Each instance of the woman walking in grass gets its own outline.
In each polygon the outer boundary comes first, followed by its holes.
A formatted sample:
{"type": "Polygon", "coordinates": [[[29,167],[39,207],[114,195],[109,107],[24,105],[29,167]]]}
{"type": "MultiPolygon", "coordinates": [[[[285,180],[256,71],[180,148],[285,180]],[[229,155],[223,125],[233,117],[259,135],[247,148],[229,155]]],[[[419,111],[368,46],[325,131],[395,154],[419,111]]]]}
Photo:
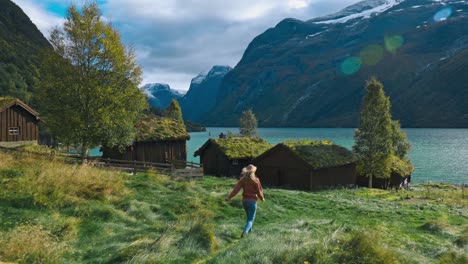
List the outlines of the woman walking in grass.
{"type": "Polygon", "coordinates": [[[242,238],[250,232],[251,232],[256,212],[257,206],[257,199],[260,198],[263,202],[265,199],[263,193],[262,187],[260,181],[255,174],[257,168],[254,165],[250,164],[242,170],[242,172],[240,180],[226,199],[226,201],[230,201],[240,190],[242,187],[243,191],[243,206],[247,216],[247,221],[241,236],[242,238]]]}

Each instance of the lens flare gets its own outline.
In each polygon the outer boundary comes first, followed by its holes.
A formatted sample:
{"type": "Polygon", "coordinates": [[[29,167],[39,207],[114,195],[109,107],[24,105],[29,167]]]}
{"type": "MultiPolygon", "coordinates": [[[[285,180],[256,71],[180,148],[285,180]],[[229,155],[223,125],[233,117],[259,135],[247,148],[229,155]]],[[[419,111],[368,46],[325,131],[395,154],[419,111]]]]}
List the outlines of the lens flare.
{"type": "Polygon", "coordinates": [[[453,11],[451,7],[446,7],[437,12],[433,17],[434,21],[437,22],[443,21],[450,17],[451,16],[453,11]]]}
{"type": "Polygon", "coordinates": [[[346,75],[351,75],[357,72],[361,68],[362,62],[360,58],[358,57],[349,57],[351,58],[347,58],[341,65],[341,72],[345,74],[346,75]]]}
{"type": "Polygon", "coordinates": [[[397,51],[403,44],[404,42],[404,38],[400,35],[397,35],[393,36],[385,36],[384,39],[385,47],[387,50],[388,51],[393,53],[397,51]]]}
{"type": "Polygon", "coordinates": [[[371,45],[370,45],[364,49],[360,52],[360,57],[362,61],[362,64],[369,66],[375,65],[383,58],[384,50],[382,46],[375,44],[371,45]]]}

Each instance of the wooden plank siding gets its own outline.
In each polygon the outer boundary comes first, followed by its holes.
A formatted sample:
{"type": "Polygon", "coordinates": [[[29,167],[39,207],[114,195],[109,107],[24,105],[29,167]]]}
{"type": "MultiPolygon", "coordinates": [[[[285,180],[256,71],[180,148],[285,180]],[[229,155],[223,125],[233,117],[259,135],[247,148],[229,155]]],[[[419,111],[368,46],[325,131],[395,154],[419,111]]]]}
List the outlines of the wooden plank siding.
{"type": "Polygon", "coordinates": [[[122,152],[119,151],[118,148],[102,148],[103,154],[103,158],[109,158],[113,159],[135,161],[155,162],[168,163],[177,160],[186,161],[187,157],[186,140],[175,140],[173,141],[166,141],[144,142],[135,142],[133,146],[129,146],[122,152]]]}
{"type": "Polygon", "coordinates": [[[315,169],[310,165],[287,148],[282,146],[278,146],[253,161],[258,168],[256,173],[263,184],[271,186],[282,186],[288,188],[303,190],[310,190],[317,189],[328,186],[343,186],[354,185],[356,182],[356,166],[354,163],[326,168],[315,169]]]}
{"type": "Polygon", "coordinates": [[[37,141],[39,135],[38,122],[37,118],[33,115],[21,107],[17,105],[12,106],[7,108],[0,112],[0,141],[3,142],[31,141],[37,141]],[[8,130],[12,127],[19,127],[19,135],[10,135],[8,130]]]}
{"type": "Polygon", "coordinates": [[[209,175],[221,177],[239,177],[243,167],[244,167],[252,163],[252,158],[238,159],[229,159],[224,152],[219,149],[216,145],[210,144],[200,155],[200,161],[203,166],[204,171],[205,175],[209,175]]]}

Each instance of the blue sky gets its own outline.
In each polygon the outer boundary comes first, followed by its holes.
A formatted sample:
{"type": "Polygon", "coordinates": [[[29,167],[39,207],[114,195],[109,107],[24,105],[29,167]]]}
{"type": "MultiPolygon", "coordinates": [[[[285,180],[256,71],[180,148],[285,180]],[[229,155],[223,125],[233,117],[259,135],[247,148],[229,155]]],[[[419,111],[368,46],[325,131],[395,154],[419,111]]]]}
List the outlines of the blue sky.
{"type": "MultiPolygon", "coordinates": [[[[237,64],[250,41],[257,35],[274,26],[283,19],[289,17],[306,20],[338,11],[351,4],[358,2],[358,0],[196,0],[99,0],[98,3],[103,13],[104,18],[112,22],[115,27],[121,32],[124,42],[135,49],[138,62],[143,68],[143,84],[156,82],[167,83],[174,89],[181,90],[188,90],[191,79],[201,72],[205,72],[215,65],[228,65],[233,67],[237,64]]],[[[80,6],[86,0],[12,0],[21,7],[47,38],[51,29],[62,24],[67,7],[72,3],[80,6]]]]}

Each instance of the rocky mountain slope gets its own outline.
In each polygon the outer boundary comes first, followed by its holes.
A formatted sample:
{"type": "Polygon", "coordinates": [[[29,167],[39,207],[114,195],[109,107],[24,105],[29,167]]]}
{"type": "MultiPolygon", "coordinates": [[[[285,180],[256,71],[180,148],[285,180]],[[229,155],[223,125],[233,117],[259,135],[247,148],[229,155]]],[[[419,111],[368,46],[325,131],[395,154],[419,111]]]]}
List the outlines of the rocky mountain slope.
{"type": "Polygon", "coordinates": [[[179,101],[182,109],[184,118],[196,122],[201,121],[216,104],[216,100],[219,94],[221,83],[225,75],[233,69],[228,66],[215,66],[206,74],[203,73],[192,79],[190,87],[186,95],[179,101]]]}
{"type": "Polygon", "coordinates": [[[374,75],[383,82],[387,95],[391,96],[393,118],[400,119],[404,127],[468,127],[468,55],[468,2],[457,0],[367,0],[351,6],[336,14],[305,21],[286,19],[257,37],[250,43],[238,65],[225,76],[219,89],[216,105],[202,121],[208,126],[226,126],[237,125],[240,114],[244,109],[253,108],[261,126],[354,127],[358,124],[359,110],[364,91],[365,81],[374,75]]]}

